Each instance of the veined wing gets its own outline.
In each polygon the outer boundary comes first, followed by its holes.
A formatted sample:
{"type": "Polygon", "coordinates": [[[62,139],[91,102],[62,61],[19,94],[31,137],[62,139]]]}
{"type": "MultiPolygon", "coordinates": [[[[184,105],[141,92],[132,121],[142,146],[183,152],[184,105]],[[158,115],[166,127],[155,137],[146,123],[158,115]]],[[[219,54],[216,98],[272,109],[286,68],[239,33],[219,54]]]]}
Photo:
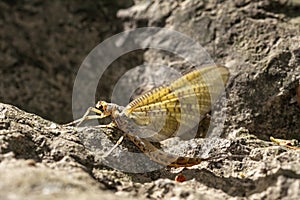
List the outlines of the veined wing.
{"type": "Polygon", "coordinates": [[[168,137],[172,134],[168,131],[178,129],[178,123],[181,125],[192,128],[203,118],[206,113],[210,111],[212,105],[224,88],[229,76],[228,68],[218,65],[211,65],[194,70],[167,85],[156,88],[142,95],[134,100],[125,108],[124,112],[139,125],[148,125],[152,123],[151,129],[157,129],[156,131],[168,137]],[[156,126],[156,122],[161,125],[156,126]],[[164,121],[164,125],[162,125],[162,121],[164,121]]]}

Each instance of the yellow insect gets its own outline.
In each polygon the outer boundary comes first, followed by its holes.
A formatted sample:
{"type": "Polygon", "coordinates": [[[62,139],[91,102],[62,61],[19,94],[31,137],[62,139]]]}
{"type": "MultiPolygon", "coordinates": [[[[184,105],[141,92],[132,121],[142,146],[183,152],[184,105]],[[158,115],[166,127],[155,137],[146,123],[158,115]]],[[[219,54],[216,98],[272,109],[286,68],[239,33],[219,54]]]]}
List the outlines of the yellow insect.
{"type": "Polygon", "coordinates": [[[186,138],[192,128],[199,124],[199,123],[211,109],[212,104],[217,100],[229,78],[229,73],[226,67],[219,65],[211,65],[195,69],[190,72],[168,84],[156,88],[136,98],[125,107],[99,100],[95,107],[90,107],[83,117],[69,124],[81,124],[84,120],[102,118],[109,116],[113,119],[111,124],[102,127],[116,126],[124,132],[124,134],[112,150],[107,153],[107,155],[121,142],[124,136],[128,137],[136,146],[152,160],[158,163],[168,166],[180,167],[185,166],[191,166],[199,163],[205,159],[198,158],[182,157],[161,151],[154,146],[151,142],[158,142],[176,136],[186,138]],[[90,112],[94,112],[98,115],[89,115],[90,112]]]}

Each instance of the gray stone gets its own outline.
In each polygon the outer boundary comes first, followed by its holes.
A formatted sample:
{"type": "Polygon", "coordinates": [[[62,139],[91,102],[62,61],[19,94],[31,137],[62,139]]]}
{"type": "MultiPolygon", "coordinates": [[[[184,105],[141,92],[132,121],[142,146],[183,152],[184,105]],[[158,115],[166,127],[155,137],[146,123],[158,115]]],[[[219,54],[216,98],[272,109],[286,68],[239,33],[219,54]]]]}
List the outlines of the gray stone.
{"type": "MultiPolygon", "coordinates": [[[[299,1],[244,0],[226,1],[138,1],[131,8],[123,9],[130,4],[102,4],[97,7],[94,3],[81,5],[56,1],[52,4],[36,1],[24,4],[5,1],[0,3],[1,13],[1,49],[4,53],[0,75],[1,101],[8,102],[57,122],[71,121],[71,90],[76,71],[72,66],[79,66],[83,57],[96,43],[121,30],[121,24],[126,31],[133,27],[156,26],[173,29],[187,35],[204,47],[214,62],[224,64],[230,69],[231,77],[226,89],[227,104],[223,104],[222,99],[216,107],[216,115],[209,118],[217,123],[222,113],[226,113],[224,128],[211,130],[222,138],[198,138],[182,141],[177,138],[171,138],[161,144],[162,149],[180,155],[201,157],[210,159],[192,167],[175,169],[157,165],[151,162],[127,139],[107,157],[102,157],[123,133],[116,129],[103,129],[89,126],[77,128],[64,126],[24,111],[8,104],[0,104],[0,199],[104,199],[291,199],[300,199],[300,151],[275,144],[269,140],[270,136],[283,139],[295,139],[299,141],[300,109],[295,100],[296,88],[300,78],[300,6],[299,1]],[[179,172],[186,176],[186,181],[181,183],[174,181],[179,172]],[[123,169],[141,169],[149,166],[145,172],[130,173],[123,169]],[[116,20],[117,25],[112,28],[106,22],[110,20],[116,20]],[[102,39],[98,38],[99,30],[103,31],[102,39]],[[51,7],[48,11],[44,12],[44,7],[51,7]],[[60,36],[59,31],[67,33],[60,36]],[[90,26],[90,31],[83,27],[90,26]],[[117,12],[118,20],[113,14],[117,12]],[[61,42],[54,42],[54,38],[61,42]],[[103,12],[98,11],[99,6],[103,12]]],[[[143,62],[143,67],[136,68],[133,79],[122,86],[127,89],[135,81],[144,82],[134,95],[138,95],[156,86],[157,79],[161,73],[173,79],[173,74],[168,75],[163,69],[152,68],[157,62],[183,73],[197,67],[171,53],[154,49],[144,49],[115,64],[103,78],[99,97],[108,99],[114,88],[112,82],[129,69],[143,62]],[[155,69],[155,73],[148,74],[155,69]]],[[[188,43],[181,45],[166,43],[186,52],[192,52],[188,43]]],[[[157,33],[151,38],[159,38],[161,33],[157,33]]],[[[164,77],[158,84],[167,82],[164,77]]],[[[197,59],[197,56],[191,55],[190,59],[197,59]]],[[[167,42],[164,37],[159,42],[167,42]]]]}

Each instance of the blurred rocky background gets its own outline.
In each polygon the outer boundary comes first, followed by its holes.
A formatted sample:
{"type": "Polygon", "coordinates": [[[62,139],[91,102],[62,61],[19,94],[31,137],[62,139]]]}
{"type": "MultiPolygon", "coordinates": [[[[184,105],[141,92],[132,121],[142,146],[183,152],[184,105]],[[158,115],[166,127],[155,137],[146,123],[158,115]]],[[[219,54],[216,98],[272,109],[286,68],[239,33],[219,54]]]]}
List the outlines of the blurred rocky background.
{"type": "MultiPolygon", "coordinates": [[[[297,103],[296,90],[299,84],[300,74],[300,0],[251,0],[169,1],[105,1],[50,1],[0,1],[0,46],[1,50],[0,85],[0,136],[0,199],[101,199],[263,199],[300,199],[300,150],[278,145],[270,141],[270,137],[292,140],[299,145],[300,109],[297,103]],[[216,159],[182,171],[187,180],[181,183],[175,181],[176,171],[166,168],[146,173],[128,173],[109,168],[99,161],[96,157],[109,150],[103,133],[111,134],[112,130],[65,128],[58,125],[72,120],[72,90],[77,71],[87,54],[97,45],[106,39],[125,30],[148,26],[168,28],[182,32],[201,44],[211,56],[214,61],[225,65],[230,69],[231,75],[226,91],[227,99],[225,124],[221,139],[213,141],[229,155],[221,159],[216,159]],[[99,147],[97,151],[87,146],[92,142],[88,138],[98,134],[99,147]],[[240,155],[234,157],[229,154],[240,155]]],[[[161,63],[184,72],[191,68],[185,61],[166,52],[153,49],[144,49],[126,54],[115,61],[103,75],[95,100],[99,98],[109,101],[114,85],[119,77],[128,70],[142,64],[150,65],[136,72],[136,80],[152,81],[148,76],[151,63],[161,63]]],[[[124,165],[134,167],[140,165],[139,160],[124,160],[121,153],[129,150],[139,151],[126,139],[123,146],[111,155],[111,159],[120,160],[124,165]]],[[[196,155],[202,146],[213,142],[207,139],[193,139],[193,145],[186,144],[187,152],[196,155]]],[[[113,130],[114,135],[123,134],[117,130],[113,130]]],[[[189,45],[180,48],[189,50],[189,45]]]]}
{"type": "MultiPolygon", "coordinates": [[[[90,51],[97,45],[109,37],[122,31],[123,27],[121,19],[117,18],[116,14],[119,9],[126,8],[134,3],[131,1],[76,1],[63,1],[57,0],[49,2],[32,0],[34,1],[0,1],[0,8],[1,12],[0,21],[1,30],[0,32],[1,48],[0,101],[15,105],[27,111],[32,112],[51,120],[62,123],[67,122],[72,120],[72,90],[76,74],[81,64],[90,51]]],[[[121,61],[116,61],[118,66],[137,64],[136,56],[132,59],[130,56],[124,56],[121,61]]]]}

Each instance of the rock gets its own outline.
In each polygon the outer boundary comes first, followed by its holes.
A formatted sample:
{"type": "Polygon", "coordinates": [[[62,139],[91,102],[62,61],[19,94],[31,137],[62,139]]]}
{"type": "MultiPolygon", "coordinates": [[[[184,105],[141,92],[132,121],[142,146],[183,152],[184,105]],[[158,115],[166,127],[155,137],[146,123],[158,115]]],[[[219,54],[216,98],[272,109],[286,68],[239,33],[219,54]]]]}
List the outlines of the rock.
{"type": "MultiPolygon", "coordinates": [[[[1,100],[18,106],[23,109],[7,104],[0,103],[0,199],[49,199],[55,197],[59,199],[172,199],[298,199],[300,195],[300,151],[281,146],[269,141],[270,136],[283,139],[295,139],[299,141],[300,113],[295,97],[300,77],[300,34],[299,11],[300,5],[298,1],[241,0],[231,1],[179,1],[165,2],[156,1],[135,1],[134,5],[127,9],[119,5],[113,9],[114,14],[121,8],[116,19],[109,9],[109,5],[101,6],[103,13],[99,13],[94,3],[88,4],[83,8],[78,4],[56,2],[50,6],[53,19],[49,19],[41,12],[46,4],[42,2],[21,4],[14,2],[2,1],[0,5],[2,12],[0,24],[5,24],[2,49],[5,54],[1,76],[1,100]],[[107,157],[102,157],[123,133],[116,129],[103,129],[91,126],[75,128],[63,126],[51,121],[64,122],[71,118],[71,81],[75,76],[76,70],[68,66],[79,65],[80,55],[84,55],[95,41],[99,41],[98,30],[104,30],[104,39],[115,30],[119,33],[121,21],[126,31],[133,27],[150,26],[158,26],[179,31],[202,45],[215,62],[223,63],[230,69],[231,77],[226,89],[227,105],[221,99],[216,106],[216,116],[212,115],[210,119],[218,124],[222,113],[226,113],[224,127],[212,127],[212,133],[221,135],[221,138],[196,138],[185,142],[172,137],[160,145],[164,150],[181,155],[202,157],[210,159],[192,167],[176,169],[170,168],[151,162],[127,139],[107,157]],[[112,20],[116,20],[118,25],[111,30],[106,19],[98,23],[96,19],[103,19],[102,14],[112,20]],[[180,173],[187,179],[183,183],[176,182],[175,178],[180,173]],[[53,50],[57,43],[51,41],[55,34],[59,41],[58,51],[53,50]],[[79,49],[76,45],[79,41],[89,42],[79,49]],[[22,110],[29,110],[51,120],[46,120],[37,115],[22,110]],[[63,29],[68,35],[56,35],[63,29]],[[84,25],[91,27],[91,31],[83,30],[84,25]],[[18,32],[17,36],[10,36],[11,32],[18,32]],[[67,52],[75,52],[76,56],[72,56],[67,52]],[[75,47],[66,49],[67,44],[75,47]],[[45,45],[42,50],[36,47],[45,45]],[[46,35],[50,31],[52,38],[46,35]],[[32,27],[39,31],[34,33],[32,27]],[[45,22],[46,26],[38,26],[45,22]]],[[[141,93],[157,85],[150,84],[162,73],[167,77],[177,78],[174,74],[168,74],[165,68],[153,68],[157,62],[180,72],[185,72],[196,66],[169,52],[153,49],[144,49],[140,52],[131,54],[127,59],[114,63],[114,67],[103,78],[101,96],[108,97],[113,89],[112,78],[120,77],[131,66],[135,66],[143,60],[145,64],[135,69],[132,80],[123,85],[124,91],[136,80],[144,83],[136,92],[141,93]]],[[[158,32],[151,38],[180,50],[194,60],[201,60],[203,55],[192,55],[191,43],[171,43],[158,32]]],[[[144,44],[151,45],[152,40],[146,40],[144,44]]],[[[162,85],[166,80],[159,80],[162,85]]],[[[209,60],[203,60],[203,65],[209,60]]]]}
{"type": "Polygon", "coordinates": [[[135,168],[147,161],[139,161],[136,156],[131,157],[125,152],[132,151],[138,152],[137,148],[126,139],[123,145],[105,159],[97,159],[107,151],[112,143],[108,143],[103,131],[98,128],[79,128],[65,127],[43,119],[35,115],[27,113],[13,106],[5,104],[0,104],[1,115],[5,116],[0,121],[1,126],[0,135],[1,164],[0,165],[1,183],[0,187],[2,198],[6,199],[12,196],[18,199],[27,198],[33,199],[44,198],[55,194],[57,198],[73,198],[84,199],[88,197],[119,198],[130,198],[135,197],[139,199],[152,198],[186,197],[191,199],[200,197],[208,199],[212,194],[216,198],[229,198],[233,196],[255,198],[264,196],[281,197],[280,188],[288,188],[288,196],[299,194],[299,174],[300,164],[299,151],[284,148],[270,142],[266,142],[255,137],[238,137],[232,140],[208,138],[182,142],[178,141],[171,141],[163,143],[169,152],[178,153],[176,142],[180,142],[180,148],[187,152],[180,155],[198,156],[202,155],[201,150],[211,149],[212,159],[199,165],[174,171],[162,166],[153,170],[144,168],[145,172],[135,173],[126,172],[126,170],[135,168]],[[174,180],[176,175],[179,171],[186,177],[187,181],[180,183],[174,180]],[[112,163],[123,163],[114,169],[112,163]],[[94,147],[89,138],[93,139],[94,147]]]}
{"type": "MultiPolygon", "coordinates": [[[[49,4],[41,0],[34,0],[30,2],[20,2],[4,1],[0,2],[1,15],[0,22],[2,29],[0,37],[2,42],[0,48],[2,53],[1,60],[0,77],[1,81],[0,90],[0,101],[16,105],[21,107],[26,110],[57,122],[65,123],[72,120],[72,89],[77,72],[86,55],[101,41],[113,35],[122,31],[122,24],[120,20],[116,18],[116,13],[118,9],[127,7],[131,5],[131,1],[93,2],[88,3],[84,1],[70,2],[57,2],[49,4]]],[[[110,87],[102,88],[102,93],[109,90],[110,87]]],[[[124,62],[124,59],[120,59],[114,63],[124,62]]],[[[110,76],[106,81],[111,80],[110,76]]],[[[130,55],[126,57],[129,59],[130,55]]]]}

